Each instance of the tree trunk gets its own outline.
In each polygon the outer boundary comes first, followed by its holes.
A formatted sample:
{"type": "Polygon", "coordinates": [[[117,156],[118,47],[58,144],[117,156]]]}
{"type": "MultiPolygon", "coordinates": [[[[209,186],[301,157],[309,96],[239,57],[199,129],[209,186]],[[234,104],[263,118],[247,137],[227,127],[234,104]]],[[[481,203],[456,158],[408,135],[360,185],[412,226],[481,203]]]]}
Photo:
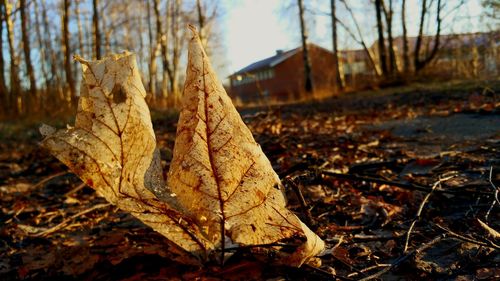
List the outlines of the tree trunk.
{"type": "Polygon", "coordinates": [[[441,5],[441,0],[438,0],[437,3],[436,19],[437,25],[435,39],[435,44],[434,42],[433,48],[430,54],[424,61],[424,66],[431,62],[433,60],[437,53],[439,49],[440,45],[440,40],[441,26],[442,20],[440,15],[442,6],[441,5]]]}
{"type": "Polygon", "coordinates": [[[80,1],[76,1],[75,4],[75,17],[77,21],[78,39],[79,47],[79,51],[81,56],[86,57],[86,54],[84,46],[83,31],[82,25],[80,17],[80,11],[79,4],[80,6],[80,1]]]}
{"type": "Polygon", "coordinates": [[[410,65],[409,46],[407,33],[406,22],[406,7],[405,9],[406,4],[406,0],[402,0],[401,16],[403,35],[403,64],[403,73],[408,74],[410,70],[410,65]]]}
{"type": "Polygon", "coordinates": [[[66,77],[66,81],[68,85],[70,94],[69,99],[71,106],[76,106],[77,102],[76,92],[71,65],[71,49],[69,35],[69,26],[68,24],[69,20],[68,15],[69,17],[69,12],[70,0],[63,0],[63,8],[61,21],[62,23],[62,50],[64,54],[64,66],[66,77]]]}
{"type": "Polygon", "coordinates": [[[394,48],[394,43],[392,31],[393,8],[393,0],[388,0],[389,2],[389,7],[388,11],[385,7],[384,1],[382,0],[382,5],[386,21],[387,27],[388,44],[389,58],[389,71],[392,76],[394,72],[398,72],[398,69],[396,60],[396,56],[394,48]]]}
{"type": "Polygon", "coordinates": [[[334,57],[336,85],[339,90],[342,90],[345,86],[341,62],[339,59],[338,51],[337,32],[336,8],[335,2],[337,1],[335,0],[331,0],[330,2],[331,6],[331,10],[332,30],[332,41],[333,53],[334,57]]]}
{"type": "MultiPolygon", "coordinates": [[[[144,49],[144,38],[142,35],[144,32],[143,20],[144,20],[143,14],[143,10],[142,9],[145,8],[141,5],[141,11],[139,16],[138,17],[138,34],[141,36],[137,36],[139,37],[139,55],[138,53],[139,61],[139,65],[141,69],[143,69],[145,64],[145,55],[146,53],[144,49]]],[[[141,77],[144,85],[146,85],[145,75],[145,71],[141,71],[141,77]]]]}
{"type": "Polygon", "coordinates": [[[1,108],[2,112],[6,113],[9,107],[8,91],[7,84],[5,78],[5,60],[3,54],[3,42],[3,14],[4,16],[3,7],[3,1],[0,1],[0,38],[2,38],[2,40],[0,40],[0,101],[2,104],[1,108]]]}
{"type": "Polygon", "coordinates": [[[415,72],[419,72],[418,71],[417,69],[420,64],[419,54],[420,52],[422,42],[423,34],[423,30],[426,12],[427,12],[426,8],[427,2],[426,0],[422,0],[422,6],[420,19],[419,28],[419,32],[416,41],[415,45],[414,58],[414,62],[415,72]]]}
{"type": "MultiPolygon", "coordinates": [[[[356,37],[348,27],[344,24],[341,25],[345,28],[345,29],[355,41],[362,45],[364,51],[367,57],[368,61],[374,72],[375,76],[380,77],[380,71],[376,63],[363,38],[361,30],[352,10],[346,2],[345,0],[341,0],[341,1],[344,5],[344,6],[349,13],[356,28],[359,38],[358,40],[356,37]]],[[[343,23],[340,21],[338,21],[338,23],[343,23]]]]}
{"type": "MultiPolygon", "coordinates": [[[[113,32],[113,26],[112,28],[113,23],[111,22],[108,28],[108,22],[107,24],[108,17],[104,16],[105,17],[99,17],[98,19],[101,24],[102,25],[99,26],[103,28],[99,31],[102,32],[104,37],[104,53],[108,54],[112,52],[111,49],[111,36],[113,32]]],[[[105,5],[102,10],[102,14],[106,15],[106,13],[105,9],[107,6],[105,5]]],[[[103,55],[102,48],[100,50],[100,57],[101,59],[103,55]]],[[[109,3],[111,2],[106,2],[109,3]]]]}
{"type": "MultiPolygon", "coordinates": [[[[43,40],[41,29],[41,25],[42,25],[39,17],[40,15],[39,9],[37,1],[33,1],[35,12],[35,26],[37,41],[39,47],[40,59],[40,64],[42,72],[45,82],[45,92],[47,92],[49,88],[49,76],[46,65],[47,55],[47,51],[44,45],[43,40]]],[[[40,100],[42,109],[44,108],[43,103],[45,97],[41,94],[40,100]]]]}
{"type": "Polygon", "coordinates": [[[94,44],[94,55],[96,59],[100,59],[101,57],[101,36],[99,24],[99,23],[98,0],[94,0],[92,1],[93,11],[93,15],[92,20],[93,24],[94,44]]]}
{"type": "Polygon", "coordinates": [[[205,48],[206,48],[206,41],[204,29],[205,25],[205,14],[204,14],[202,5],[201,0],[196,0],[198,25],[199,31],[199,36],[200,40],[205,48]]]}
{"type": "Polygon", "coordinates": [[[51,93],[53,105],[57,105],[60,106],[58,102],[64,101],[64,92],[62,87],[61,78],[58,71],[56,54],[52,46],[53,39],[51,33],[51,28],[49,24],[47,13],[47,9],[45,5],[45,1],[43,0],[39,3],[41,3],[41,9],[43,24],[46,36],[45,43],[45,48],[50,55],[50,73],[51,71],[50,85],[54,88],[48,91],[51,93]]]}
{"type": "MultiPolygon", "coordinates": [[[[170,63],[168,59],[167,40],[167,33],[163,33],[162,24],[160,13],[159,0],[154,0],[153,5],[154,3],[154,9],[156,21],[157,35],[157,41],[160,42],[161,50],[161,55],[163,71],[162,90],[162,98],[167,99],[168,97],[168,88],[167,81],[172,79],[172,74],[170,68],[170,63]]],[[[167,12],[168,8],[169,1],[167,1],[167,12]]]]}
{"type": "Polygon", "coordinates": [[[154,100],[156,97],[156,78],[157,68],[156,59],[157,49],[158,43],[155,43],[153,37],[153,33],[151,19],[151,12],[150,1],[148,0],[144,0],[146,1],[147,9],[147,17],[149,41],[150,51],[149,75],[149,90],[154,100]]]}
{"type": "Polygon", "coordinates": [[[178,71],[180,58],[181,38],[179,38],[179,34],[181,13],[181,0],[175,0],[171,2],[171,25],[172,47],[172,76],[170,82],[171,88],[171,92],[174,97],[174,104],[177,104],[180,99],[180,96],[178,88],[178,71]]]}
{"type": "Polygon", "coordinates": [[[382,0],[375,0],[376,16],[377,23],[378,39],[378,48],[379,60],[383,76],[387,76],[388,72],[387,64],[387,60],[384,35],[383,36],[384,29],[382,21],[382,0]]]}
{"type": "Polygon", "coordinates": [[[31,61],[31,52],[29,36],[27,29],[29,19],[26,14],[29,14],[28,8],[26,5],[26,0],[19,0],[19,6],[21,17],[21,28],[24,54],[26,69],[30,81],[29,96],[26,100],[25,104],[26,108],[25,112],[34,111],[37,101],[37,97],[36,82],[34,70],[31,61]]]}
{"type": "Polygon", "coordinates": [[[416,44],[414,57],[415,71],[417,73],[433,60],[436,55],[440,45],[441,19],[440,15],[441,9],[441,0],[437,0],[437,10],[436,14],[437,27],[436,34],[434,38],[434,44],[432,49],[430,53],[422,60],[421,60],[419,55],[421,47],[423,35],[423,27],[426,11],[427,13],[426,6],[426,0],[423,0],[421,17],[419,27],[419,33],[416,44]]]}
{"type": "Polygon", "coordinates": [[[304,11],[303,0],[298,0],[299,14],[300,25],[302,45],[302,49],[304,65],[305,83],[305,92],[309,93],[313,92],[313,86],[312,71],[310,59],[308,50],[307,41],[307,37],[308,37],[305,24],[304,11]]]}
{"type": "Polygon", "coordinates": [[[12,20],[10,16],[12,12],[12,4],[7,0],[3,0],[4,12],[4,19],[6,23],[7,29],[7,41],[9,46],[10,60],[10,81],[11,87],[10,96],[9,100],[11,101],[10,109],[11,108],[13,114],[16,115],[20,113],[20,104],[19,100],[21,92],[19,75],[18,58],[16,52],[16,48],[14,44],[14,25],[12,20]]]}

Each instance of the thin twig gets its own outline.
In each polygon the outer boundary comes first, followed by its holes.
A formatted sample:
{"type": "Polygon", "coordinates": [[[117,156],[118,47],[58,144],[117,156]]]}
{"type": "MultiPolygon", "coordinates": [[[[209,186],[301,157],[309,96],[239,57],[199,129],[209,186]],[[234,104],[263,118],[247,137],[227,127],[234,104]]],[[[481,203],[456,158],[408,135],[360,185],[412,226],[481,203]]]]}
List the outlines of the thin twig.
{"type": "Polygon", "coordinates": [[[417,221],[419,221],[421,217],[421,214],[423,210],[425,205],[429,199],[434,190],[438,187],[441,188],[441,183],[454,177],[455,176],[448,176],[450,177],[443,178],[438,179],[433,185],[430,192],[426,195],[420,205],[417,213],[415,218],[412,222],[407,232],[405,244],[404,249],[405,254],[408,250],[409,243],[412,231],[417,221]]]}
{"type": "Polygon", "coordinates": [[[494,199],[490,206],[487,212],[486,211],[485,220],[487,221],[490,214],[496,203],[496,199],[495,201],[494,199]]]}
{"type": "Polygon", "coordinates": [[[71,195],[84,188],[86,185],[85,183],[81,183],[81,184],[74,188],[64,194],[65,197],[69,197],[67,196],[71,195]]]}
{"type": "Polygon", "coordinates": [[[499,206],[500,204],[499,195],[499,191],[500,189],[494,185],[492,178],[493,172],[493,166],[490,166],[489,178],[489,182],[491,185],[495,193],[494,194],[494,198],[499,206]]]}
{"type": "MultiPolygon", "coordinates": [[[[331,257],[335,259],[337,261],[341,263],[347,267],[352,271],[354,271],[360,274],[361,275],[367,275],[361,271],[356,267],[352,265],[340,258],[333,254],[334,249],[339,246],[336,245],[328,251],[328,249],[325,254],[331,254],[331,257]]],[[[342,240],[338,241],[341,242],[342,242],[342,240]]]]}
{"type": "Polygon", "coordinates": [[[58,177],[63,176],[70,173],[69,172],[65,171],[63,171],[49,176],[38,182],[31,187],[34,188],[34,189],[44,185],[45,184],[51,180],[58,177]]]}
{"type": "Polygon", "coordinates": [[[489,209],[488,210],[485,216],[486,221],[487,220],[492,209],[494,208],[495,204],[497,204],[500,206],[499,194],[500,188],[496,187],[492,180],[493,170],[493,166],[490,166],[489,177],[489,182],[491,185],[493,189],[494,193],[494,198],[489,209]]]}
{"type": "MultiPolygon", "coordinates": [[[[320,254],[316,255],[320,257],[323,256],[328,255],[332,255],[333,257],[335,249],[337,249],[344,241],[344,236],[341,236],[340,239],[336,240],[336,244],[332,247],[327,246],[325,250],[323,250],[320,254]]],[[[331,240],[329,241],[324,241],[328,243],[333,241],[331,240]]]]}
{"type": "Polygon", "coordinates": [[[341,236],[336,245],[332,248],[332,252],[342,244],[344,239],[344,236],[341,236]]]}
{"type": "MultiPolygon", "coordinates": [[[[426,192],[430,192],[432,189],[428,187],[420,185],[415,184],[411,184],[399,182],[389,181],[382,179],[366,176],[361,176],[353,174],[348,174],[338,173],[327,170],[322,170],[319,172],[323,175],[333,177],[340,179],[360,181],[371,182],[380,184],[384,184],[388,185],[393,186],[407,190],[414,190],[426,192]]],[[[474,190],[465,190],[457,191],[451,190],[435,189],[434,192],[436,193],[440,193],[456,195],[463,195],[476,194],[491,195],[491,192],[487,192],[474,190]]]]}
{"type": "MultiPolygon", "coordinates": [[[[366,268],[359,270],[362,272],[368,272],[375,269],[382,267],[388,267],[392,265],[390,264],[375,264],[377,265],[370,266],[366,268]]],[[[348,274],[348,277],[354,277],[360,274],[356,272],[355,272],[348,274]]]]}
{"type": "Polygon", "coordinates": [[[390,240],[399,238],[403,236],[402,232],[401,234],[391,235],[366,235],[362,234],[362,235],[358,234],[345,238],[345,236],[341,236],[340,238],[335,237],[326,239],[325,238],[325,242],[330,243],[337,243],[342,239],[348,241],[343,241],[343,243],[348,244],[363,242],[378,241],[390,240]]]}
{"type": "Polygon", "coordinates": [[[422,245],[418,248],[414,250],[399,258],[395,261],[385,268],[371,275],[364,278],[360,279],[360,281],[366,281],[371,280],[377,278],[393,269],[414,255],[422,252],[426,250],[434,245],[446,237],[446,234],[442,234],[440,235],[439,235],[429,242],[422,245]]]}
{"type": "Polygon", "coordinates": [[[310,209],[306,201],[298,184],[295,183],[294,180],[287,180],[287,181],[290,185],[295,193],[298,199],[301,206],[302,211],[305,217],[306,223],[308,225],[313,228],[316,224],[315,221],[312,216],[310,209]]]}
{"type": "Polygon", "coordinates": [[[77,213],[77,214],[71,216],[60,223],[56,225],[41,232],[34,234],[35,237],[45,236],[49,234],[53,233],[62,229],[70,222],[79,217],[99,209],[106,208],[112,205],[111,203],[105,203],[103,204],[99,204],[87,209],[77,213]]]}
{"type": "MultiPolygon", "coordinates": [[[[281,243],[270,243],[266,244],[262,244],[246,245],[231,247],[227,247],[226,246],[225,251],[237,251],[247,249],[260,248],[264,248],[281,247],[286,248],[293,249],[297,248],[297,245],[293,245],[281,243]]],[[[222,250],[217,249],[216,251],[220,251],[222,250]]]]}
{"type": "Polygon", "coordinates": [[[484,240],[487,242],[479,241],[477,240],[472,238],[461,235],[450,230],[438,224],[435,224],[437,227],[446,232],[451,236],[463,241],[486,247],[494,248],[498,250],[500,250],[500,246],[488,240],[484,240]]]}

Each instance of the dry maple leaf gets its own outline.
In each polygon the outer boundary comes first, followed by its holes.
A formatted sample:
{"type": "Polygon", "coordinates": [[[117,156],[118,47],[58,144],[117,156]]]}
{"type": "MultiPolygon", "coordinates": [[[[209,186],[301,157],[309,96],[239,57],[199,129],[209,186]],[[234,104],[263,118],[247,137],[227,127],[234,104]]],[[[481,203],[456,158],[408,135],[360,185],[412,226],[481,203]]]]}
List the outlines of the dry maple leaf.
{"type": "Polygon", "coordinates": [[[293,213],[286,209],[280,181],[268,160],[237,112],[212,69],[193,26],[193,36],[190,41],[187,75],[173,159],[169,173],[168,186],[164,183],[154,134],[151,123],[149,111],[144,99],[146,94],[140,79],[134,55],[127,53],[109,56],[102,60],[91,62],[76,58],[82,63],[84,76],[75,127],[59,131],[46,127],[40,130],[47,136],[42,143],[85,182],[94,188],[109,201],[125,211],[129,212],[185,250],[204,260],[218,247],[223,256],[227,245],[244,245],[248,246],[284,242],[298,246],[292,254],[280,252],[281,262],[298,266],[323,250],[325,243],[303,224],[293,213]]]}
{"type": "Polygon", "coordinates": [[[293,213],[286,209],[286,202],[281,190],[282,184],[267,158],[236,110],[214,72],[207,56],[203,49],[194,27],[190,27],[194,34],[189,43],[189,53],[182,109],[179,121],[172,163],[168,176],[168,184],[177,195],[179,202],[190,212],[189,214],[206,233],[211,241],[223,250],[227,244],[250,245],[275,243],[292,237],[302,237],[305,241],[299,250],[286,259],[288,263],[299,265],[310,257],[319,253],[324,247],[324,242],[305,226],[293,213]]]}
{"type": "Polygon", "coordinates": [[[88,185],[92,187],[111,203],[130,213],[184,249],[203,259],[213,247],[212,243],[204,237],[198,226],[183,215],[184,211],[172,195],[173,194],[164,183],[156,141],[147,105],[144,99],[146,93],[140,78],[134,55],[129,52],[118,55],[112,55],[101,60],[91,62],[76,58],[82,63],[83,77],[75,127],[57,131],[47,126],[41,128],[42,134],[46,135],[42,145],[47,148],[61,161],[65,164],[88,185]]]}

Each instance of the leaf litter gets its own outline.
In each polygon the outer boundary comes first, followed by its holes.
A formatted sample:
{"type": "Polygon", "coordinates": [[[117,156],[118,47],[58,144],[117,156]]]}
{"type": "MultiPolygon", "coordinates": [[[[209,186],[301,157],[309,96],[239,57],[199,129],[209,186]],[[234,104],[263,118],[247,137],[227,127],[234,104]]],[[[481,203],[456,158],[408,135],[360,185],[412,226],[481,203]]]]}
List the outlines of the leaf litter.
{"type": "MultiPolygon", "coordinates": [[[[499,187],[498,150],[500,146],[498,133],[470,139],[465,143],[442,144],[441,138],[420,139],[421,132],[400,135],[389,127],[366,126],[394,120],[413,120],[419,116],[431,116],[438,111],[441,118],[458,114],[475,114],[479,123],[499,113],[495,97],[484,94],[484,106],[468,105],[468,95],[482,94],[480,88],[468,91],[396,94],[382,99],[346,97],[308,105],[275,107],[268,111],[258,109],[242,109],[243,119],[283,182],[289,209],[305,221],[304,203],[312,215],[314,230],[327,244],[327,250],[320,257],[322,264],[318,269],[305,264],[300,269],[279,265],[271,265],[256,258],[246,249],[225,249],[234,253],[223,266],[210,263],[203,267],[187,264],[183,250],[127,213],[109,205],[88,186],[78,189],[82,182],[38,145],[36,139],[24,139],[20,149],[15,149],[19,141],[3,141],[0,156],[2,177],[0,181],[1,214],[0,275],[3,280],[68,278],[89,279],[162,279],[183,280],[256,279],[314,280],[347,279],[435,279],[482,280],[498,278],[500,258],[496,234],[500,228],[498,206],[494,199],[494,189],[499,187]],[[66,221],[63,227],[46,235],[36,235],[66,221]],[[452,176],[432,192],[431,188],[439,179],[452,176]],[[447,98],[436,107],[433,100],[447,98]],[[414,220],[415,224],[408,239],[407,233],[414,220]],[[85,212],[97,205],[104,207],[85,212]],[[415,220],[420,207],[421,216],[415,220]],[[301,203],[300,194],[306,201],[301,203]],[[406,242],[409,248],[404,252],[406,242]]],[[[177,118],[160,118],[154,122],[156,147],[161,147],[157,160],[171,168],[175,152],[174,141],[177,118]]]]}

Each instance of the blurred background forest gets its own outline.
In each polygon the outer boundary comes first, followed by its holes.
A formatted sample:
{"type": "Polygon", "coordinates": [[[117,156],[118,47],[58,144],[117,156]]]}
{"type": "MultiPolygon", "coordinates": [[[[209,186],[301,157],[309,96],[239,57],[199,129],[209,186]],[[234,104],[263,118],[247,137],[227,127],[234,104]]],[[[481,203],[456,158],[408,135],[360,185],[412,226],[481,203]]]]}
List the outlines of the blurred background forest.
{"type": "MultiPolygon", "coordinates": [[[[0,280],[225,280],[232,279],[283,280],[389,280],[500,280],[500,157],[500,0],[0,0],[0,280]],[[152,167],[160,166],[166,179],[174,151],[178,121],[187,59],[188,23],[197,27],[213,66],[244,120],[284,185],[289,208],[328,243],[328,251],[320,257],[323,267],[304,266],[299,269],[258,261],[248,254],[252,247],[231,247],[234,254],[222,268],[217,263],[203,268],[178,264],[179,251],[168,246],[171,242],[130,215],[113,207],[83,181],[41,146],[40,123],[60,128],[73,123],[81,86],[82,70],[74,55],[90,60],[126,50],[135,52],[150,108],[161,165],[155,160],[152,167]]],[[[107,172],[111,164],[99,161],[96,166],[107,172]]],[[[103,92],[97,87],[90,93],[101,96],[103,92]]],[[[95,122],[92,131],[106,128],[95,122]]],[[[206,130],[205,142],[213,131],[206,130]]],[[[119,139],[129,139],[119,131],[119,139]]],[[[108,139],[95,139],[108,145],[108,139]]]]}
{"type": "MultiPolygon", "coordinates": [[[[298,47],[287,51],[276,49],[276,54],[268,58],[250,58],[249,65],[238,70],[232,62],[234,55],[226,41],[227,25],[251,26],[240,33],[241,41],[262,31],[257,22],[237,22],[228,16],[237,7],[254,5],[252,1],[180,0],[122,0],[110,1],[88,0],[0,0],[0,119],[40,116],[53,117],[73,112],[77,105],[81,69],[73,60],[74,54],[89,59],[99,59],[107,54],[128,50],[136,52],[145,88],[150,94],[147,101],[155,108],[177,107],[182,93],[188,38],[187,24],[195,25],[229,93],[239,105],[301,100],[329,96],[361,89],[382,87],[419,81],[460,79],[498,80],[500,56],[500,2],[493,0],[457,0],[453,1],[431,0],[377,0],[283,1],[272,14],[283,18],[298,47]],[[466,28],[476,21],[481,26],[472,31],[466,28]],[[470,16],[471,4],[480,13],[470,16]]],[[[263,38],[238,51],[242,54],[268,42],[263,38]]],[[[265,5],[256,0],[255,5],[265,14],[265,5]]]]}

